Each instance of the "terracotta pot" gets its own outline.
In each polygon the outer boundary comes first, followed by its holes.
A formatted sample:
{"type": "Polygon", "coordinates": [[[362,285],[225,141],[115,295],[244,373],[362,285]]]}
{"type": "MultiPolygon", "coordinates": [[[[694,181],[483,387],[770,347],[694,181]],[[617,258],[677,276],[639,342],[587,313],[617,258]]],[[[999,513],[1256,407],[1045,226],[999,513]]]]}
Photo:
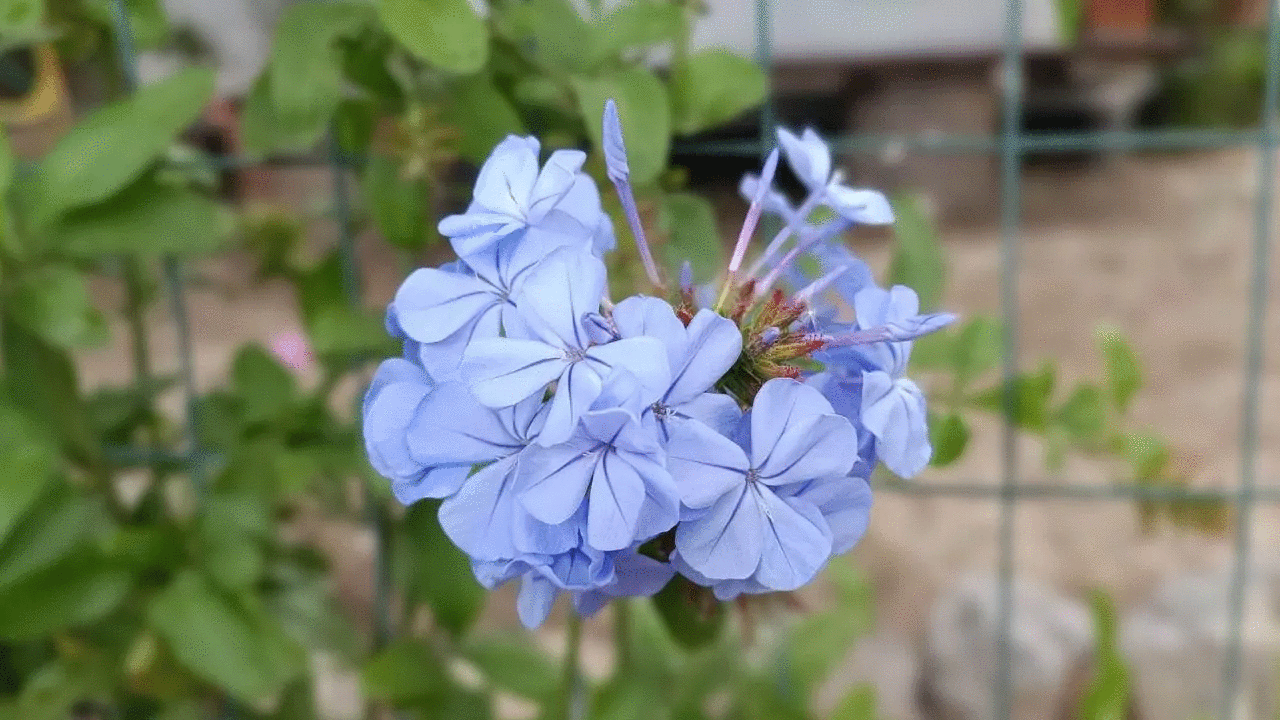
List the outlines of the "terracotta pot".
{"type": "Polygon", "coordinates": [[[1154,15],[1153,0],[1087,0],[1086,17],[1086,27],[1093,30],[1135,32],[1145,32],[1151,28],[1154,15]]]}

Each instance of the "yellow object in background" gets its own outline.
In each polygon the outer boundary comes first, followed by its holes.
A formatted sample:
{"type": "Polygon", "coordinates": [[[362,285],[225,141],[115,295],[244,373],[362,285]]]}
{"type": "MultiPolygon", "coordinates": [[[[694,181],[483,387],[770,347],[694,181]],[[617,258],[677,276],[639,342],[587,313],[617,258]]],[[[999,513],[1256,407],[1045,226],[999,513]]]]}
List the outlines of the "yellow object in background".
{"type": "Polygon", "coordinates": [[[34,71],[35,77],[30,91],[24,97],[13,99],[0,99],[0,123],[21,126],[39,122],[62,111],[67,101],[67,93],[66,84],[56,52],[51,44],[41,44],[31,48],[34,58],[34,71]]]}

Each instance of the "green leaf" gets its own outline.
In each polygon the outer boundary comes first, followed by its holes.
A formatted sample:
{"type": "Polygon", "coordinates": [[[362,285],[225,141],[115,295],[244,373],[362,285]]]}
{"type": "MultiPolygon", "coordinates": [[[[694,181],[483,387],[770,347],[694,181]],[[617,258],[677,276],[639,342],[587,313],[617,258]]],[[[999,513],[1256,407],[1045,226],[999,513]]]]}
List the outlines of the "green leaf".
{"type": "Polygon", "coordinates": [[[269,71],[270,96],[279,119],[289,128],[307,129],[318,138],[337,108],[341,97],[342,75],[337,40],[359,33],[373,18],[370,8],[364,4],[348,2],[304,2],[287,6],[276,26],[269,71]]]}
{"type": "Polygon", "coordinates": [[[1077,714],[1078,720],[1123,720],[1129,716],[1130,680],[1128,670],[1117,646],[1117,625],[1113,603],[1107,595],[1099,591],[1094,591],[1091,602],[1097,639],[1094,674],[1081,702],[1077,714]]]}
{"type": "Polygon", "coordinates": [[[21,37],[40,27],[42,17],[44,13],[44,0],[0,0],[0,36],[7,37],[21,37]]]}
{"type": "Polygon", "coordinates": [[[130,574],[109,565],[96,553],[85,552],[72,555],[43,569],[29,574],[0,590],[0,606],[5,609],[0,615],[0,638],[12,640],[34,639],[58,630],[88,623],[103,617],[117,607],[129,592],[131,581],[130,574]]]}
{"type": "Polygon", "coordinates": [[[398,344],[387,334],[384,323],[381,319],[344,305],[335,304],[321,309],[307,330],[313,351],[322,356],[332,356],[383,357],[398,354],[399,350],[398,344]]]}
{"type": "Polygon", "coordinates": [[[48,482],[56,460],[56,450],[39,428],[8,403],[0,402],[0,437],[5,439],[0,448],[0,540],[4,539],[26,511],[39,496],[48,482]]]}
{"type": "Polygon", "coordinates": [[[509,100],[494,84],[486,72],[456,78],[449,86],[449,104],[445,106],[442,117],[445,122],[461,130],[457,148],[461,156],[477,164],[483,163],[495,146],[508,135],[525,135],[525,129],[519,116],[509,100]]]}
{"type": "Polygon", "coordinates": [[[4,196],[11,184],[16,163],[11,144],[6,130],[0,126],[0,202],[4,196]]]}
{"type": "Polygon", "coordinates": [[[1107,420],[1105,402],[1102,389],[1090,384],[1082,384],[1076,388],[1068,399],[1057,412],[1057,420],[1068,433],[1071,439],[1077,442],[1088,442],[1098,437],[1105,428],[1107,420]]]}
{"type": "Polygon", "coordinates": [[[54,346],[68,348],[98,344],[106,340],[107,332],[105,319],[92,303],[81,272],[69,265],[55,264],[44,264],[29,269],[20,276],[11,307],[14,319],[54,346]]]}
{"type": "Polygon", "coordinates": [[[689,649],[695,649],[707,646],[719,637],[725,622],[726,614],[723,604],[716,600],[709,590],[699,587],[678,574],[663,589],[653,596],[652,601],[673,639],[682,646],[689,649]]]}
{"type": "Polygon", "coordinates": [[[72,460],[83,465],[93,466],[101,462],[101,449],[95,436],[83,400],[79,395],[75,368],[66,352],[50,345],[13,321],[8,315],[0,319],[3,341],[3,358],[7,378],[15,379],[5,385],[14,407],[20,408],[39,426],[38,435],[57,440],[63,452],[72,460]]]}
{"type": "Polygon", "coordinates": [[[670,83],[672,113],[675,132],[680,135],[689,135],[720,125],[741,115],[746,111],[761,104],[766,96],[768,83],[764,72],[752,62],[729,51],[712,49],[695,53],[689,56],[686,63],[675,68],[670,83]]]}
{"type": "Polygon", "coordinates": [[[306,657],[299,646],[287,637],[278,624],[250,595],[225,593],[193,571],[186,570],[179,573],[169,585],[152,599],[148,611],[149,622],[180,662],[197,675],[223,688],[233,697],[247,703],[259,702],[281,691],[287,684],[306,673],[306,657]]]}
{"type": "Polygon", "coordinates": [[[684,10],[682,6],[672,3],[649,0],[635,0],[617,8],[603,19],[594,23],[597,58],[603,59],[611,55],[616,55],[630,48],[654,45],[675,40],[684,31],[684,10]]]}
{"type": "Polygon", "coordinates": [[[915,196],[901,195],[895,197],[893,201],[896,216],[894,245],[889,274],[890,284],[909,286],[919,294],[921,311],[930,311],[938,307],[945,283],[946,267],[945,259],[935,226],[928,217],[919,199],[915,196]]]}
{"type": "Polygon", "coordinates": [[[667,93],[662,84],[650,71],[636,67],[629,67],[610,76],[596,77],[572,77],[571,81],[578,99],[579,109],[593,143],[598,150],[601,146],[602,118],[605,102],[611,98],[616,101],[627,147],[632,183],[637,186],[643,186],[655,180],[667,164],[671,138],[671,119],[667,93]]]}
{"type": "Polygon", "coordinates": [[[240,119],[241,137],[247,151],[255,153],[284,152],[300,152],[314,147],[326,130],[329,116],[325,107],[317,106],[316,114],[312,117],[295,116],[288,119],[277,109],[273,100],[271,75],[268,68],[257,80],[246,97],[240,119]]]}
{"type": "Polygon", "coordinates": [[[544,704],[550,702],[559,690],[560,672],[541,650],[529,642],[525,635],[507,635],[488,635],[465,644],[461,650],[461,655],[474,664],[495,687],[544,704]]]}
{"type": "Polygon", "coordinates": [[[261,578],[264,568],[263,541],[269,537],[272,529],[269,514],[263,502],[251,496],[222,494],[205,499],[197,525],[197,531],[204,568],[214,580],[228,590],[246,589],[261,578]]]}
{"type": "Polygon", "coordinates": [[[394,158],[379,154],[370,156],[364,170],[364,184],[365,198],[372,212],[373,219],[387,241],[400,248],[414,250],[422,248],[428,240],[427,205],[428,188],[425,181],[420,179],[407,180],[402,177],[402,164],[394,158]]]}
{"type": "Polygon", "coordinates": [[[426,645],[419,641],[400,638],[368,661],[362,672],[362,682],[365,694],[371,699],[401,706],[427,701],[442,695],[448,683],[439,659],[426,645]]]}
{"type": "Polygon", "coordinates": [[[466,0],[378,0],[378,11],[386,30],[414,55],[442,70],[465,74],[479,71],[488,59],[488,33],[485,23],[471,8],[466,0]]]}
{"type": "Polygon", "coordinates": [[[244,421],[251,424],[280,420],[288,413],[293,403],[296,391],[296,384],[293,376],[267,351],[256,345],[246,345],[238,352],[233,362],[231,372],[232,382],[242,407],[244,421]]]}
{"type": "Polygon", "coordinates": [[[486,593],[473,577],[469,560],[448,538],[440,527],[438,519],[439,501],[423,500],[409,507],[402,524],[402,548],[398,555],[403,557],[405,582],[410,596],[429,605],[438,624],[456,636],[461,636],[474,623],[483,607],[486,593]]]}
{"type": "Polygon", "coordinates": [[[591,707],[587,716],[596,720],[658,720],[665,717],[662,712],[664,703],[656,702],[653,693],[655,689],[639,678],[619,673],[598,688],[591,699],[591,707]]]}
{"type": "Polygon", "coordinates": [[[830,716],[830,720],[876,720],[876,688],[872,685],[865,682],[854,687],[837,705],[830,716]]]}
{"type": "Polygon", "coordinates": [[[873,601],[869,584],[845,564],[832,566],[830,574],[842,592],[835,608],[803,617],[787,632],[780,649],[788,682],[789,694],[802,702],[807,701],[847,654],[856,640],[870,632],[873,626],[871,611],[873,601]]]}
{"type": "MultiPolygon", "coordinates": [[[[46,490],[34,504],[27,502],[31,509],[13,527],[13,531],[0,547],[0,588],[5,588],[33,573],[49,566],[65,556],[78,545],[92,527],[93,511],[91,504],[63,483],[59,483],[46,490]]],[[[0,502],[0,514],[8,513],[22,502],[11,505],[7,499],[0,502]]],[[[9,458],[0,458],[1,463],[9,458]]],[[[0,529],[0,538],[5,535],[0,529]]]]}
{"type": "Polygon", "coordinates": [[[962,392],[969,383],[997,366],[1001,358],[1003,349],[1000,323],[995,319],[984,316],[977,316],[966,322],[956,335],[952,347],[952,360],[957,386],[962,392]]]}
{"type": "Polygon", "coordinates": [[[663,212],[661,216],[661,229],[668,236],[663,248],[667,266],[678,270],[686,259],[692,263],[695,278],[711,279],[724,264],[724,248],[717,228],[714,208],[709,201],[699,196],[688,193],[673,193],[663,197],[663,212]]]}
{"type": "Polygon", "coordinates": [[[223,248],[233,228],[231,216],[219,203],[192,191],[145,180],[134,185],[108,203],[71,212],[54,225],[50,232],[52,250],[72,258],[95,259],[105,255],[132,254],[148,257],[206,254],[223,248]]]}
{"type": "Polygon", "coordinates": [[[1169,480],[1164,474],[1172,456],[1168,444],[1161,438],[1151,435],[1139,433],[1128,433],[1122,437],[1121,452],[1131,465],[1136,480],[1147,483],[1159,480],[1169,480]]]}
{"type": "Polygon", "coordinates": [[[203,110],[213,91],[214,72],[202,69],[187,69],[156,83],[144,85],[128,98],[93,113],[63,138],[38,166],[38,181],[41,219],[48,218],[62,210],[94,203],[112,196],[141,175],[144,171],[203,110]]]}
{"type": "Polygon", "coordinates": [[[956,413],[942,416],[929,413],[929,434],[934,449],[930,464],[935,467],[944,467],[956,461],[963,455],[971,435],[970,430],[962,417],[956,413]]]}
{"type": "MultiPolygon", "coordinates": [[[[1012,404],[1009,409],[1012,422],[1020,428],[1043,433],[1047,428],[1051,413],[1049,405],[1055,382],[1055,366],[1051,363],[1045,362],[1038,371],[1023,373],[1015,377],[1012,382],[1012,404]]],[[[998,413],[1005,413],[1004,388],[1001,384],[980,393],[970,399],[976,406],[998,413]]]]}
{"type": "Polygon", "coordinates": [[[1122,413],[1126,411],[1134,395],[1142,386],[1141,370],[1137,356],[1131,347],[1115,328],[1103,326],[1097,330],[1097,337],[1100,349],[1104,359],[1106,384],[1115,407],[1122,413]]]}
{"type": "Polygon", "coordinates": [[[332,128],[337,145],[344,153],[363,154],[368,150],[377,124],[377,106],[370,100],[345,99],[340,102],[334,114],[332,128]]]}
{"type": "Polygon", "coordinates": [[[597,46],[593,28],[586,23],[572,4],[566,0],[528,0],[523,2],[504,5],[501,12],[494,17],[497,30],[527,57],[542,68],[559,71],[585,71],[599,66],[591,51],[597,46]]]}

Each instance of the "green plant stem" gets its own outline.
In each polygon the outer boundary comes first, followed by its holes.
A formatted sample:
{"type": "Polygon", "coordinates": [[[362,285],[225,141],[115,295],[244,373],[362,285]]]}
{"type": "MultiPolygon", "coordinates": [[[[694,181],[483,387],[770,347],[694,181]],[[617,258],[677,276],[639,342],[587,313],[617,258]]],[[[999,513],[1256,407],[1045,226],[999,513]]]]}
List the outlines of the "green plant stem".
{"type": "MultiPolygon", "coordinates": [[[[152,393],[155,386],[150,359],[149,337],[144,314],[147,306],[142,263],[135,257],[125,257],[123,261],[123,274],[126,292],[125,314],[130,330],[132,346],[132,356],[135,384],[141,390],[145,405],[142,409],[145,416],[143,425],[149,445],[154,449],[160,449],[161,435],[152,393]]],[[[152,466],[149,494],[157,489],[161,480],[161,473],[158,467],[152,466]]]]}
{"type": "Polygon", "coordinates": [[[614,640],[617,656],[617,668],[616,673],[620,675],[629,672],[634,662],[634,647],[631,626],[631,604],[627,598],[619,598],[613,602],[614,622],[614,640]]]}
{"type": "Polygon", "coordinates": [[[557,699],[556,711],[551,717],[561,720],[572,720],[576,717],[575,702],[578,692],[580,649],[582,637],[582,618],[570,609],[566,627],[566,649],[563,664],[563,671],[560,692],[557,699]]]}

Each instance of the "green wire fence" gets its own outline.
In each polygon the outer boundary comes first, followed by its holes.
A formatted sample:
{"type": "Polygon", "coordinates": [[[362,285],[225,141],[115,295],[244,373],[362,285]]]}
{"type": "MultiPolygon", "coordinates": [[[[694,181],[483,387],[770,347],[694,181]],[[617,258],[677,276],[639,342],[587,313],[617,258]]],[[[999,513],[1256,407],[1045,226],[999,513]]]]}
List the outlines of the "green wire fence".
{"type": "MultiPolygon", "coordinates": [[[[890,147],[935,154],[997,154],[1000,161],[1001,310],[1003,326],[1004,423],[1002,437],[1002,467],[998,484],[975,481],[881,483],[879,491],[974,500],[993,500],[999,503],[998,556],[999,585],[997,663],[993,694],[996,719],[1011,717],[1012,679],[1010,634],[1014,569],[1014,518],[1019,500],[1137,501],[1142,500],[1224,500],[1235,504],[1234,564],[1230,589],[1229,636],[1222,676],[1220,719],[1234,717],[1233,700],[1240,685],[1245,578],[1249,566],[1253,508],[1260,503],[1280,503],[1280,488],[1259,488],[1256,473],[1260,414],[1259,391],[1264,351],[1264,320],[1269,282],[1267,264],[1271,250],[1277,143],[1280,126],[1280,0],[1268,1],[1267,59],[1260,125],[1252,130],[1181,129],[1177,130],[1025,134],[1020,122],[1024,106],[1024,47],[1022,33],[1025,0],[1007,0],[1003,33],[1001,131],[993,136],[936,135],[916,137],[861,135],[833,138],[832,145],[838,152],[869,155],[890,147]],[[1019,364],[1017,295],[1020,258],[1021,163],[1025,153],[1065,153],[1085,151],[1185,150],[1252,146],[1259,154],[1247,317],[1245,321],[1246,350],[1240,436],[1241,470],[1237,488],[1193,489],[1131,485],[1088,485],[1025,481],[1018,473],[1019,435],[1011,419],[1016,399],[1012,391],[1019,364]]],[[[351,161],[334,143],[326,160],[304,157],[210,159],[219,168],[262,164],[329,164],[333,173],[333,206],[339,228],[339,248],[345,299],[358,307],[361,295],[359,267],[354,245],[352,206],[347,174],[351,161]]],[[[197,489],[203,488],[201,447],[192,410],[195,397],[192,341],[182,266],[175,259],[163,262],[163,277],[177,331],[180,380],[187,406],[185,464],[192,469],[197,489]]],[[[389,638],[390,576],[385,558],[387,517],[370,497],[370,524],[377,539],[375,641],[382,645],[389,638]]],[[[759,155],[772,137],[775,113],[765,104],[758,141],[709,141],[683,145],[690,154],[749,157],[759,155]]],[[[137,83],[136,58],[125,0],[112,0],[119,61],[132,89],[137,83]]],[[[755,60],[767,71],[772,67],[771,16],[777,9],[773,0],[756,0],[755,60]]],[[[126,460],[138,451],[119,449],[126,460]]],[[[155,460],[144,451],[136,462],[155,460]]],[[[234,717],[234,708],[228,706],[223,716],[234,717]]]]}

